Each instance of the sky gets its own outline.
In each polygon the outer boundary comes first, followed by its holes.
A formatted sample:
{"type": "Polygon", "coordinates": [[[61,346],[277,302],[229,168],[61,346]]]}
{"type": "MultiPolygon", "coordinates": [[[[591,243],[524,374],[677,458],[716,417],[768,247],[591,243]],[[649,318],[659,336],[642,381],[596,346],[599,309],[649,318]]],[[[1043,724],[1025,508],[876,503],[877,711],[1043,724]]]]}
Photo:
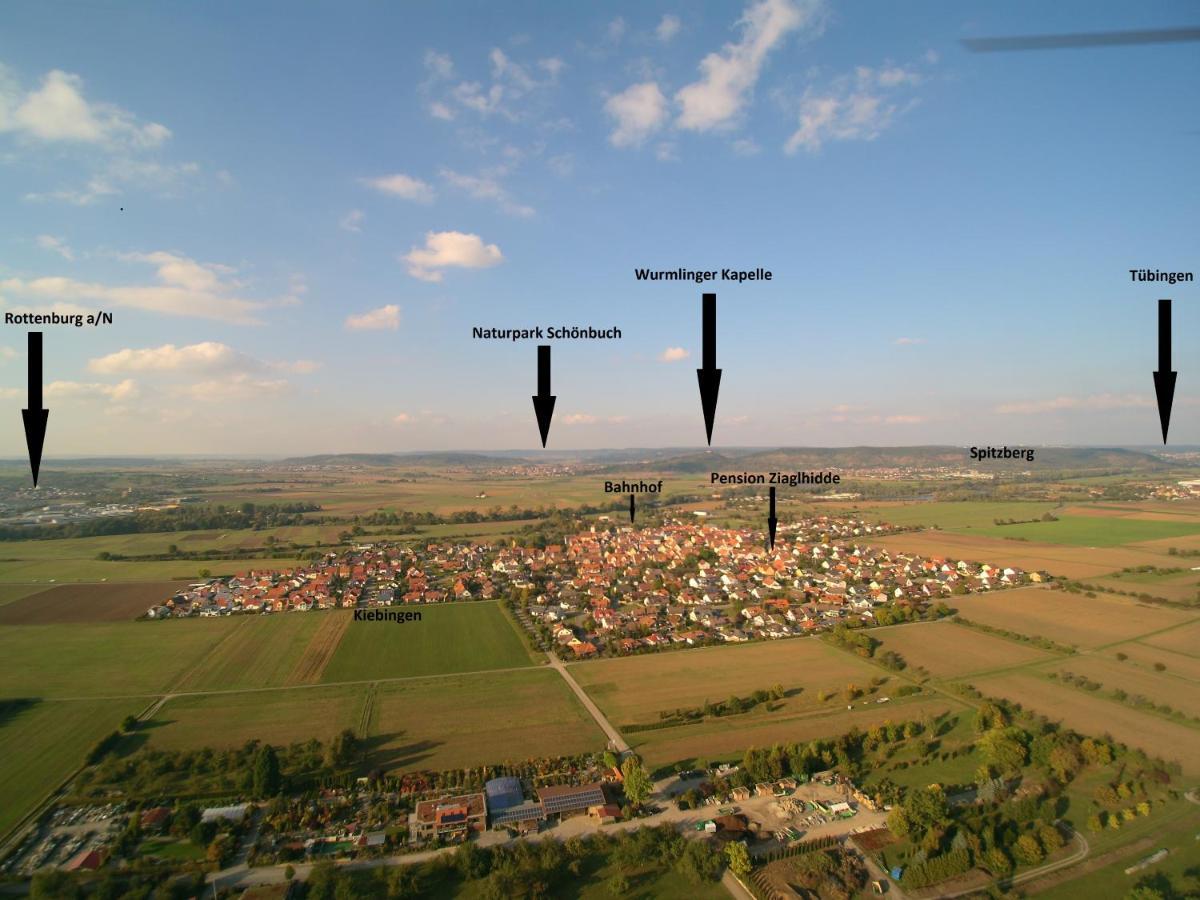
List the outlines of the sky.
{"type": "MultiPolygon", "coordinates": [[[[838,3],[831,0],[747,0],[725,3],[47,3],[6,2],[0,36],[0,312],[111,312],[107,326],[44,326],[47,457],[104,454],[293,454],[536,447],[536,341],[473,341],[472,327],[618,326],[621,340],[553,342],[551,449],[703,445],[704,434],[695,370],[700,363],[700,293],[716,290],[721,387],[713,445],[1152,444],[1160,440],[1151,373],[1157,362],[1156,299],[1173,298],[1177,388],[1171,443],[1200,443],[1200,328],[1196,285],[1131,284],[1129,268],[1197,271],[1200,53],[1190,44],[985,54],[965,50],[962,38],[1197,25],[1194,3],[838,3]],[[770,269],[770,283],[636,282],[634,268],[770,269]]],[[[0,330],[0,456],[23,455],[27,325],[0,330]]]]}

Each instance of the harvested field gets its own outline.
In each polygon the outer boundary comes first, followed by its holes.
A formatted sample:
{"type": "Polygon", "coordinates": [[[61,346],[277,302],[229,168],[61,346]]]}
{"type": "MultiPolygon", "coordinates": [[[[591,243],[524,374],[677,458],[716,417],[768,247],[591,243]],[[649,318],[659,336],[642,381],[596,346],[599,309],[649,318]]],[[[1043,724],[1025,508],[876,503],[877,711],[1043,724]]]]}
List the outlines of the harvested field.
{"type": "Polygon", "coordinates": [[[332,611],[322,614],[320,623],[312,634],[308,644],[286,679],[286,684],[307,684],[319,682],[325,669],[340,643],[351,621],[352,614],[348,611],[332,611]]]}
{"type": "Polygon", "coordinates": [[[0,607],[48,589],[48,585],[42,584],[0,584],[0,607]]]}
{"type": "MultiPolygon", "coordinates": [[[[1167,632],[1161,635],[1150,638],[1147,643],[1137,642],[1120,644],[1103,652],[1107,658],[1115,659],[1118,652],[1128,657],[1128,661],[1153,672],[1155,663],[1163,663],[1167,672],[1184,679],[1200,684],[1200,656],[1189,655],[1156,646],[1151,643],[1159,637],[1171,637],[1176,632],[1167,632]]],[[[1186,626],[1179,631],[1185,631],[1192,626],[1186,626]]]]}
{"type": "Polygon", "coordinates": [[[1156,549],[1106,548],[1101,552],[1093,548],[1008,540],[998,537],[926,531],[873,538],[871,544],[889,549],[935,557],[944,557],[1019,567],[1029,571],[1047,571],[1058,577],[1083,578],[1102,576],[1124,567],[1150,564],[1164,567],[1172,565],[1174,558],[1166,554],[1167,548],[1156,549]]]}
{"type": "Polygon", "coordinates": [[[354,730],[359,723],[367,685],[303,687],[277,690],[182,696],[168,700],[144,727],[151,746],[163,749],[235,748],[255,738],[278,746],[315,738],[325,742],[344,729],[354,730]]]}
{"type": "Polygon", "coordinates": [[[1179,761],[1189,778],[1200,774],[1200,730],[1172,722],[1153,714],[1144,713],[1120,703],[1034,675],[1013,673],[974,681],[975,686],[986,695],[1006,698],[1053,720],[1061,722],[1083,734],[1101,735],[1108,734],[1118,741],[1139,749],[1150,755],[1179,761]]]}
{"type": "Polygon", "coordinates": [[[743,696],[780,684],[790,695],[777,704],[784,715],[820,706],[818,695],[822,690],[839,691],[851,682],[865,687],[872,677],[886,673],[856,657],[814,638],[796,638],[780,641],[708,648],[584,662],[571,665],[570,672],[619,729],[622,724],[657,722],[662,711],[701,706],[706,700],[721,701],[733,694],[743,696]]]}
{"type": "Polygon", "coordinates": [[[922,666],[936,678],[954,677],[1051,659],[1054,655],[1030,646],[949,622],[944,621],[890,627],[871,631],[871,635],[883,642],[879,652],[891,650],[899,653],[910,666],[922,666]]]}
{"type": "Polygon", "coordinates": [[[785,718],[776,718],[752,714],[710,721],[702,724],[634,733],[625,737],[651,768],[699,758],[713,760],[738,758],[749,747],[767,747],[779,742],[800,742],[841,735],[853,727],[864,729],[885,722],[898,722],[937,716],[966,708],[963,703],[948,697],[924,698],[919,696],[887,704],[859,703],[852,711],[845,708],[785,718]]]}
{"type": "Polygon", "coordinates": [[[515,761],[540,756],[559,756],[603,749],[607,741],[560,675],[548,669],[531,670],[445,677],[379,684],[376,696],[368,767],[389,770],[437,769],[515,761]]]}
{"type": "Polygon", "coordinates": [[[147,609],[169,599],[185,582],[147,582],[143,583],[106,583],[61,585],[48,588],[40,587],[39,592],[0,606],[0,625],[35,625],[69,623],[130,621],[146,613],[147,609]]]}
{"type": "Polygon", "coordinates": [[[1139,643],[1145,644],[1200,658],[1200,620],[1170,631],[1152,635],[1141,639],[1139,643]]]}
{"type": "MultiPolygon", "coordinates": [[[[1099,695],[1121,689],[1131,696],[1140,695],[1156,703],[1165,703],[1190,716],[1200,716],[1200,693],[1195,682],[1168,669],[1162,672],[1137,664],[1132,657],[1124,661],[1102,657],[1091,656],[1064,660],[1061,665],[1053,667],[1055,671],[1071,673],[1084,676],[1103,685],[1099,695]]],[[[1193,739],[1200,744],[1200,733],[1193,739]]]]}
{"type": "Polygon", "coordinates": [[[1200,620],[1200,614],[1165,607],[1145,606],[1128,599],[1101,594],[1094,597],[1043,588],[1024,588],[1014,590],[971,595],[955,598],[956,608],[964,618],[1031,636],[1041,636],[1062,643],[1089,649],[1110,643],[1128,640],[1189,621],[1200,620]]]}
{"type": "MultiPolygon", "coordinates": [[[[172,688],[179,691],[194,691],[265,687],[284,684],[288,675],[298,664],[313,634],[331,614],[314,612],[268,615],[248,615],[231,617],[234,624],[225,637],[191,670],[172,688]]],[[[197,622],[197,628],[210,623],[197,622]]]]}

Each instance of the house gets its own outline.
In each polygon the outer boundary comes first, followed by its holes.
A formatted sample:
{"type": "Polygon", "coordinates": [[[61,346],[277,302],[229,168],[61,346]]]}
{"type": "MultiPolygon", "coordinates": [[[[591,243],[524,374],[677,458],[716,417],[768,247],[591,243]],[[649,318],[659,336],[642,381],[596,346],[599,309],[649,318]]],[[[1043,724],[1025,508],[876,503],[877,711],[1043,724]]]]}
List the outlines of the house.
{"type": "Polygon", "coordinates": [[[414,841],[431,841],[435,839],[452,840],[464,840],[473,832],[482,832],[486,824],[487,810],[485,796],[482,792],[432,800],[418,802],[416,809],[409,817],[410,833],[414,841]]]}

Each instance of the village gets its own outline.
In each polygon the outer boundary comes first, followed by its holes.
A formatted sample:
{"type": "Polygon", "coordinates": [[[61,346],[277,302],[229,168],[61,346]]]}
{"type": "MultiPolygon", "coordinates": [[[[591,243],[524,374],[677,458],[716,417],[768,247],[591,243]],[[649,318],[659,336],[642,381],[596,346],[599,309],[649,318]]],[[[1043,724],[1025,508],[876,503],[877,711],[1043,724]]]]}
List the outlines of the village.
{"type": "Polygon", "coordinates": [[[956,595],[1043,582],[1046,573],[872,548],[868,540],[891,532],[890,526],[822,514],[782,526],[775,549],[765,549],[757,532],[679,520],[648,528],[595,525],[556,544],[539,547],[477,543],[371,544],[328,555],[309,565],[284,571],[266,570],[194,584],[146,611],[149,619],[246,613],[267,614],[499,599],[511,601],[517,616],[539,645],[569,660],[622,655],[674,647],[783,638],[831,629],[838,624],[885,625],[946,611],[945,600],[956,595]]]}

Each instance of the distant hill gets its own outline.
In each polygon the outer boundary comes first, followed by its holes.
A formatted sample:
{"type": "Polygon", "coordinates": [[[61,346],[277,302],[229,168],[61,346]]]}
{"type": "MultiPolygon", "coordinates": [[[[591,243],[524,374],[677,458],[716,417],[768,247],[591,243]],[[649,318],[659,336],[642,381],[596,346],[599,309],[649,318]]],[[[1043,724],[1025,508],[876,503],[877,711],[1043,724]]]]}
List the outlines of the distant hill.
{"type": "Polygon", "coordinates": [[[418,452],[414,453],[359,453],[325,454],[287,458],[279,461],[279,465],[312,466],[353,466],[376,467],[425,466],[486,467],[509,461],[516,463],[525,461],[514,457],[494,456],[481,453],[451,452],[418,452]]]}

